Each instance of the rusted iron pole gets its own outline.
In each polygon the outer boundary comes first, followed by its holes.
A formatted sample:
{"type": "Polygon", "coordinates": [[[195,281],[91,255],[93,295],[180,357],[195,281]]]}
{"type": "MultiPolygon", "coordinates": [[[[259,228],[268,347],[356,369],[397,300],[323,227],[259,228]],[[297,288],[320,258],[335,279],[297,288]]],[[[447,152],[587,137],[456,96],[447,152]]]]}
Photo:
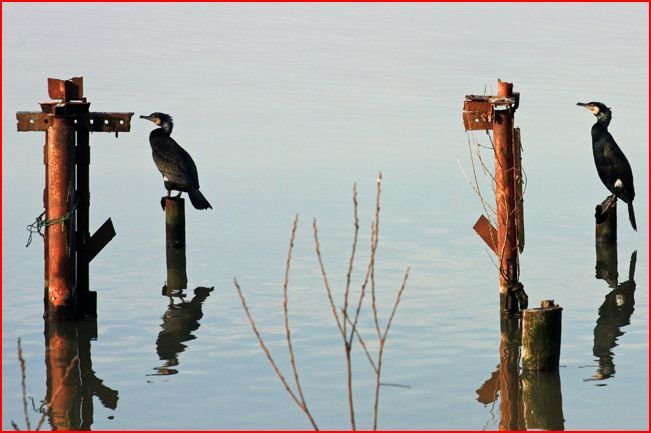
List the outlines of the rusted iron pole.
{"type": "Polygon", "coordinates": [[[91,237],[89,230],[89,171],[90,157],[89,132],[129,132],[132,113],[89,113],[90,104],[83,95],[83,77],[75,77],[68,80],[48,78],[48,94],[54,101],[40,103],[42,112],[16,112],[17,131],[43,131],[47,134],[44,148],[45,188],[43,197],[45,221],[39,217],[33,225],[40,232],[44,227],[44,316],[53,319],[96,315],[96,292],[89,292],[89,263],[115,235],[110,217],[91,237]]]}
{"type": "Polygon", "coordinates": [[[528,299],[519,280],[519,263],[518,254],[523,250],[524,242],[522,175],[520,132],[514,125],[514,114],[519,105],[519,93],[513,91],[513,84],[499,80],[497,96],[466,95],[464,102],[463,121],[466,130],[493,130],[493,140],[495,167],[496,227],[484,216],[479,217],[473,228],[499,258],[499,282],[500,308],[502,312],[513,313],[527,308],[528,299]]]}
{"type": "Polygon", "coordinates": [[[68,318],[73,316],[77,299],[76,295],[75,230],[74,208],[75,188],[75,131],[73,121],[69,118],[54,116],[50,127],[47,132],[47,199],[46,218],[50,221],[59,221],[46,227],[47,237],[46,249],[48,258],[47,281],[48,288],[47,303],[48,315],[54,318],[68,318]]]}
{"type": "Polygon", "coordinates": [[[166,259],[167,269],[166,292],[164,294],[169,296],[187,288],[187,283],[185,243],[185,200],[182,198],[170,197],[164,197],[166,241],[166,259]]]}
{"type": "MultiPolygon", "coordinates": [[[[519,273],[517,238],[518,234],[517,225],[517,211],[514,162],[514,140],[513,125],[514,109],[510,106],[506,109],[494,111],[494,122],[493,126],[495,155],[495,176],[497,213],[498,255],[500,259],[500,295],[503,305],[503,309],[512,312],[518,312],[518,304],[512,293],[514,286],[518,283],[519,273]]],[[[513,98],[512,84],[498,80],[497,98],[513,98]]]]}

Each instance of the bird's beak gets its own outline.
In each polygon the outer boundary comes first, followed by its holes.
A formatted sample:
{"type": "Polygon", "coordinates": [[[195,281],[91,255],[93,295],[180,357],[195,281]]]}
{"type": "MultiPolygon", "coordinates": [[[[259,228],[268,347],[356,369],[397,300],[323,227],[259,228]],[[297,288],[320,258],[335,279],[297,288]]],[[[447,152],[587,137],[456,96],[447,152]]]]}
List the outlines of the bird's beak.
{"type": "Polygon", "coordinates": [[[577,105],[585,108],[590,111],[594,114],[598,113],[599,109],[595,106],[588,103],[584,103],[578,102],[577,105]]]}
{"type": "Polygon", "coordinates": [[[149,116],[142,115],[138,117],[140,117],[140,118],[148,120],[151,120],[149,116]]]}

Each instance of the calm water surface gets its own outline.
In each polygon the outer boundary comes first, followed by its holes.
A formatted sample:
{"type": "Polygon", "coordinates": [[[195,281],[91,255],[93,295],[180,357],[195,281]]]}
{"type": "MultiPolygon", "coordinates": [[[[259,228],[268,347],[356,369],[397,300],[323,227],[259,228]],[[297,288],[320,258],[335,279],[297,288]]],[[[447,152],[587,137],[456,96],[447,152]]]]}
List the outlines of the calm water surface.
{"type": "MultiPolygon", "coordinates": [[[[289,314],[304,393],[320,428],[349,429],[344,356],[314,254],[311,221],[318,218],[322,252],[337,299],[341,299],[353,231],[351,189],[357,182],[362,226],[354,286],[363,280],[378,170],[383,172],[381,231],[376,273],[381,318],[385,321],[406,267],[411,266],[410,278],[387,342],[383,371],[381,391],[379,425],[381,429],[497,429],[501,428],[648,429],[648,6],[644,4],[291,4],[166,4],[153,9],[143,4],[12,4],[3,4],[3,192],[2,427],[24,426],[16,339],[21,337],[26,365],[26,391],[32,427],[39,417],[38,406],[56,390],[48,389],[44,334],[59,333],[80,351],[80,392],[68,406],[71,427],[99,429],[307,429],[311,427],[274,376],[250,329],[231,280],[237,276],[263,335],[285,376],[291,377],[282,320],[282,281],[292,218],[300,214],[290,282],[289,314]],[[39,237],[26,249],[26,227],[42,210],[43,171],[40,133],[16,133],[15,111],[38,110],[38,102],[47,100],[46,78],[81,76],[93,111],[135,112],[130,133],[91,135],[91,233],[111,216],[118,235],[91,264],[91,289],[98,292],[97,322],[46,330],[42,318],[43,250],[39,237]],[[458,166],[470,173],[469,139],[486,145],[485,133],[465,134],[460,117],[464,94],[494,93],[497,78],[513,82],[522,96],[515,123],[522,129],[527,187],[525,197],[526,247],[521,259],[521,278],[532,303],[553,298],[564,308],[560,374],[545,377],[519,376],[516,361],[500,363],[500,355],[518,348],[499,332],[497,273],[486,247],[471,228],[483,209],[458,166]],[[166,278],[163,216],[158,201],[164,190],[147,142],[151,124],[136,118],[154,111],[171,112],[176,122],[173,136],[195,157],[203,190],[214,211],[187,210],[187,297],[183,300],[160,296],[166,278]],[[595,119],[575,102],[601,100],[613,108],[612,132],[632,163],[636,181],[637,234],[621,216],[615,264],[609,263],[609,282],[597,276],[593,207],[607,195],[595,172],[588,133],[595,119]],[[504,383],[521,384],[519,396],[500,392],[504,383]],[[634,274],[629,278],[630,259],[637,250],[634,274]]],[[[372,428],[374,376],[359,346],[354,349],[354,390],[358,428],[372,428]]],[[[362,334],[372,340],[373,323],[366,303],[361,324],[362,334]]],[[[47,418],[46,428],[65,421],[47,418]]]]}

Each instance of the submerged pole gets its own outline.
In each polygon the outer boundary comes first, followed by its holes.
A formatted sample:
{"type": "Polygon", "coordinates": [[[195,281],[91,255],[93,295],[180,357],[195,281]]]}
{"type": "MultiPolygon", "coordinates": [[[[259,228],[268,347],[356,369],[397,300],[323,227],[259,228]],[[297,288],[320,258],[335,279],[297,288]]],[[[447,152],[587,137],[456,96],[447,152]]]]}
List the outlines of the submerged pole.
{"type": "Polygon", "coordinates": [[[186,258],[185,249],[185,202],[183,198],[171,197],[164,197],[166,237],[166,258],[167,270],[166,295],[170,295],[175,292],[181,291],[187,288],[186,258]]]}

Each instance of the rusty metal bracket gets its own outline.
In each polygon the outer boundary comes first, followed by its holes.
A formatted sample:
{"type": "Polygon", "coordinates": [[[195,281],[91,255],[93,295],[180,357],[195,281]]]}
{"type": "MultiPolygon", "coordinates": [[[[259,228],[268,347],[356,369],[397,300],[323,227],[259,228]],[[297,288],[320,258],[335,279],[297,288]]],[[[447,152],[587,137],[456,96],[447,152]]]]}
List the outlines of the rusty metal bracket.
{"type": "Polygon", "coordinates": [[[52,78],[48,78],[48,93],[50,98],[57,99],[68,102],[74,100],[83,100],[85,103],[85,99],[83,96],[83,77],[75,77],[65,80],[52,78]]]}
{"type": "Polygon", "coordinates": [[[493,125],[495,108],[505,106],[515,110],[519,107],[519,99],[520,95],[518,92],[514,92],[512,97],[501,97],[481,95],[466,95],[464,100],[463,113],[462,112],[465,130],[493,130],[493,125]]]}
{"type": "MultiPolygon", "coordinates": [[[[86,112],[75,115],[71,115],[76,121],[77,129],[84,129],[93,132],[129,132],[131,119],[134,113],[116,113],[96,112],[90,113],[86,112]]],[[[27,131],[47,131],[51,125],[56,114],[36,112],[16,112],[17,122],[17,130],[22,132],[27,131]]]]}

